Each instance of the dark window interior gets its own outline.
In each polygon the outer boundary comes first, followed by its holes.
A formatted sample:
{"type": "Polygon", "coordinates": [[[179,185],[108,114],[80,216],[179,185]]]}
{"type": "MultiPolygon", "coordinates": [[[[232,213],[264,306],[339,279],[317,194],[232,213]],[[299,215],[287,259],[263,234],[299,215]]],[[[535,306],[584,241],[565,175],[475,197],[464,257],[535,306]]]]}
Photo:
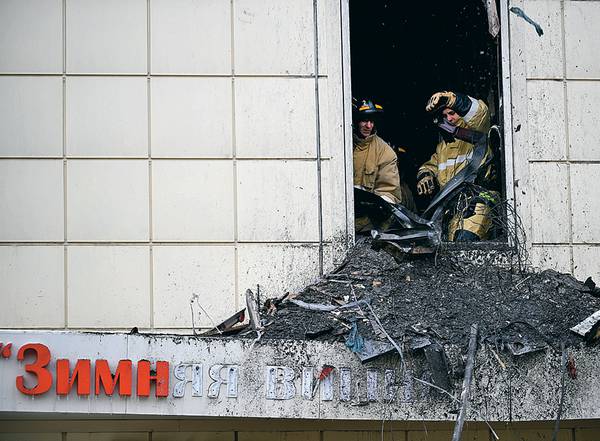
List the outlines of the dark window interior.
{"type": "MultiPolygon", "coordinates": [[[[498,75],[498,38],[494,39],[488,32],[487,13],[481,0],[470,0],[450,2],[426,1],[409,2],[388,0],[382,1],[350,0],[351,76],[353,97],[370,98],[384,107],[384,118],[378,129],[379,135],[392,146],[405,148],[407,153],[399,153],[399,166],[403,179],[413,191],[418,207],[423,208],[427,201],[418,199],[415,190],[415,177],[418,167],[429,158],[435,150],[438,134],[430,116],[424,110],[426,102],[433,92],[446,90],[462,92],[485,101],[490,108],[492,124],[499,124],[498,99],[499,94],[498,75]]],[[[498,169],[498,176],[504,175],[498,169]]],[[[498,189],[502,186],[499,178],[498,189]]]]}

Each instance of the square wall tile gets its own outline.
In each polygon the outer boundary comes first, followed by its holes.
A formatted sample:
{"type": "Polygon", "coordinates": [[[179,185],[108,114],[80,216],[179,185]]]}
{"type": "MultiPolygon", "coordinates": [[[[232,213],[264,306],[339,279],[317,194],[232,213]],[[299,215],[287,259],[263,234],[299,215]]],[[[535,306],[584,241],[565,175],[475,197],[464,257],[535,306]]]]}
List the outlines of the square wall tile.
{"type": "Polygon", "coordinates": [[[593,1],[564,1],[564,7],[565,15],[564,22],[565,30],[566,60],[567,78],[596,78],[600,77],[600,57],[597,56],[598,47],[600,46],[600,34],[598,31],[598,23],[600,20],[600,3],[593,1]]]}
{"type": "Polygon", "coordinates": [[[62,16],[62,0],[3,0],[0,4],[0,72],[9,73],[59,73],[63,71],[62,16]]]}
{"type": "MultiPolygon", "coordinates": [[[[332,160],[325,160],[321,162],[321,184],[322,200],[323,234],[324,240],[329,241],[333,240],[334,231],[340,228],[339,222],[345,219],[345,198],[335,196],[340,196],[337,191],[340,188],[334,188],[335,178],[332,174],[332,160]]],[[[342,192],[345,187],[341,187],[342,192]]],[[[343,175],[343,170],[341,170],[343,175]]]]}
{"type": "MultiPolygon", "coordinates": [[[[407,431],[407,441],[444,441],[452,439],[453,431],[451,430],[425,430],[421,431],[407,431]]],[[[460,437],[461,441],[490,441],[490,435],[488,430],[463,430],[460,437]]]]}
{"type": "Polygon", "coordinates": [[[597,441],[598,437],[599,429],[597,428],[583,428],[579,429],[575,429],[574,433],[576,441],[597,441]]]}
{"type": "Polygon", "coordinates": [[[62,441],[62,433],[23,433],[0,433],[0,441],[62,441]]]}
{"type": "MultiPolygon", "coordinates": [[[[532,440],[539,441],[554,441],[553,430],[549,424],[547,428],[539,429],[516,429],[511,428],[507,429],[496,429],[496,432],[500,440],[510,440],[528,441],[532,440]]],[[[556,439],[558,441],[572,441],[571,430],[569,429],[559,429],[556,439]]],[[[490,436],[491,440],[496,438],[490,436]]]]}
{"type": "Polygon", "coordinates": [[[249,157],[254,158],[267,157],[271,158],[316,157],[316,120],[315,97],[315,80],[307,78],[235,78],[235,116],[237,151],[238,157],[249,157]]]}
{"type": "Polygon", "coordinates": [[[238,249],[238,271],[239,277],[238,284],[240,297],[249,289],[256,293],[256,286],[260,285],[261,297],[278,297],[287,292],[298,292],[319,278],[319,247],[315,244],[239,244],[238,249]]]}
{"type": "Polygon", "coordinates": [[[147,0],[66,0],[66,48],[67,72],[72,73],[147,73],[147,0]]]}
{"type": "Polygon", "coordinates": [[[354,211],[353,207],[348,210],[347,200],[344,161],[339,158],[321,161],[321,181],[322,203],[323,237],[325,241],[336,242],[345,242],[350,228],[348,224],[348,216],[354,216],[354,211]]]}
{"type": "Polygon", "coordinates": [[[63,169],[63,160],[16,160],[0,160],[0,241],[38,241],[47,242],[64,240],[63,169]]]}
{"type": "Polygon", "coordinates": [[[336,431],[323,431],[323,441],[406,441],[406,432],[402,431],[397,431],[391,432],[387,430],[384,433],[382,438],[381,431],[363,431],[351,430],[345,431],[340,430],[336,431]]]}
{"type": "Polygon", "coordinates": [[[568,124],[570,159],[575,160],[600,160],[600,145],[597,134],[600,119],[598,115],[598,103],[600,99],[600,82],[594,81],[579,81],[575,82],[571,81],[567,85],[568,124]]]}
{"type": "Polygon", "coordinates": [[[580,280],[585,280],[590,276],[597,284],[600,280],[600,268],[598,264],[600,260],[600,246],[590,246],[574,245],[573,248],[574,272],[574,276],[580,280]]]}
{"type": "Polygon", "coordinates": [[[67,167],[67,236],[69,241],[149,241],[149,180],[148,162],[144,160],[69,160],[67,167]]]}
{"type": "Polygon", "coordinates": [[[345,247],[345,243],[337,242],[331,245],[327,244],[323,246],[323,273],[326,274],[330,273],[335,270],[338,266],[342,264],[346,257],[348,251],[348,247],[345,247]]]}
{"type": "Polygon", "coordinates": [[[75,432],[71,433],[67,433],[66,441],[116,441],[114,440],[123,441],[146,441],[150,440],[148,432],[117,432],[113,433],[107,432],[94,432],[78,433],[75,432]]]}
{"type": "Polygon", "coordinates": [[[596,185],[597,178],[600,176],[600,164],[571,164],[571,171],[572,214],[573,238],[573,242],[586,243],[600,243],[600,218],[598,214],[600,211],[600,199],[596,185]]]}
{"type": "Polygon", "coordinates": [[[527,105],[528,131],[528,158],[534,160],[558,160],[565,159],[567,150],[564,93],[564,86],[562,81],[552,81],[528,80],[527,85],[528,101],[527,105]]]}
{"type": "Polygon", "coordinates": [[[154,77],[151,81],[151,107],[152,157],[232,157],[232,127],[233,123],[231,78],[188,78],[184,77],[168,78],[154,77]]]}
{"type": "Polygon", "coordinates": [[[192,311],[193,309],[195,327],[210,328],[221,322],[236,312],[235,295],[235,250],[233,246],[153,246],[154,273],[154,326],[158,328],[192,328],[192,311]],[[191,304],[194,295],[198,296],[191,304]]]}
{"type": "Polygon", "coordinates": [[[239,161],[237,167],[238,191],[238,228],[239,240],[264,242],[279,241],[319,241],[317,175],[315,161],[239,161]]]}
{"type": "Polygon", "coordinates": [[[5,76],[0,78],[0,141],[0,156],[62,156],[63,130],[63,94],[62,79],[58,77],[15,77],[5,76]]]}
{"type": "MultiPolygon", "coordinates": [[[[544,33],[542,37],[538,36],[533,26],[523,21],[519,24],[526,28],[524,34],[527,38],[526,44],[524,44],[525,50],[526,70],[528,78],[563,78],[563,56],[564,52],[562,41],[562,19],[561,2],[553,0],[526,0],[523,4],[523,10],[543,28],[544,33]]],[[[510,20],[522,20],[521,18],[511,15],[510,20]]]]}
{"type": "Polygon", "coordinates": [[[229,1],[215,0],[153,0],[150,5],[151,23],[151,61],[153,73],[198,74],[231,74],[231,5],[229,1]]]}
{"type": "Polygon", "coordinates": [[[153,240],[158,241],[232,241],[234,237],[234,224],[233,165],[232,161],[198,160],[155,160],[152,164],[152,192],[153,240]]]}
{"type": "Polygon", "coordinates": [[[326,158],[337,157],[343,160],[345,153],[345,139],[344,130],[345,126],[344,117],[344,108],[340,105],[342,102],[342,89],[340,84],[330,78],[319,78],[319,106],[320,138],[321,158],[326,158]]]}
{"type": "Polygon", "coordinates": [[[135,327],[146,328],[150,326],[150,265],[149,248],[145,246],[69,246],[67,252],[68,327],[73,328],[130,328],[135,327]]]}
{"type": "Polygon", "coordinates": [[[283,432],[279,431],[275,431],[271,432],[267,431],[263,431],[259,432],[238,432],[238,441],[317,441],[321,440],[319,431],[287,431],[283,432]]]}
{"type": "Polygon", "coordinates": [[[2,303],[0,310],[0,328],[15,328],[64,327],[64,252],[62,246],[0,246],[0,296],[2,303]]]}
{"type": "Polygon", "coordinates": [[[236,439],[234,431],[230,432],[152,432],[152,441],[233,441],[236,439]]]}
{"type": "Polygon", "coordinates": [[[569,246],[533,246],[530,252],[530,258],[532,266],[540,270],[550,269],[564,273],[571,273],[571,254],[569,246]]]}
{"type": "Polygon", "coordinates": [[[237,74],[256,74],[309,75],[314,73],[314,37],[313,0],[284,1],[278,0],[235,0],[234,5],[234,46],[235,70],[237,74]]]}
{"type": "Polygon", "coordinates": [[[530,163],[530,184],[529,194],[531,209],[532,243],[569,243],[569,217],[568,194],[568,170],[566,164],[554,163],[530,163]]]}
{"type": "Polygon", "coordinates": [[[318,38],[318,65],[319,75],[332,75],[338,72],[341,62],[341,57],[338,55],[342,53],[341,41],[341,32],[342,32],[340,4],[337,0],[319,0],[317,4],[318,38]]]}
{"type": "Polygon", "coordinates": [[[147,82],[146,78],[117,77],[68,77],[66,85],[66,150],[68,156],[148,156],[148,113],[147,82]]]}

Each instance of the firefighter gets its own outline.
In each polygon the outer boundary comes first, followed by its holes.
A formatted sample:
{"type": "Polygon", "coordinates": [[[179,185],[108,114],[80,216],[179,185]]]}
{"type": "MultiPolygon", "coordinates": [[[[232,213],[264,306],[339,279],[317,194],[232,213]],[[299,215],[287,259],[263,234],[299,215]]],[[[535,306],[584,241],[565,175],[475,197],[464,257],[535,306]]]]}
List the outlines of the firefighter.
{"type": "Polygon", "coordinates": [[[353,104],[353,164],[354,186],[361,189],[377,194],[389,203],[396,204],[402,202],[402,197],[400,189],[400,179],[397,164],[397,156],[391,147],[377,135],[376,122],[383,112],[382,106],[375,104],[370,100],[361,100],[353,104]]]}
{"type": "MultiPolygon", "coordinates": [[[[431,196],[438,190],[443,189],[448,182],[467,165],[473,154],[474,144],[455,138],[446,131],[441,130],[440,137],[435,153],[417,171],[417,194],[431,196]]],[[[490,191],[478,186],[472,188],[469,194],[464,193],[457,200],[456,211],[450,220],[448,227],[448,240],[453,241],[462,241],[469,242],[487,239],[492,225],[490,214],[491,210],[498,202],[499,196],[497,192],[490,191]]],[[[490,118],[488,106],[482,101],[464,94],[444,91],[433,94],[426,105],[426,111],[454,127],[471,129],[486,135],[490,128],[490,118]]],[[[488,145],[481,163],[476,184],[487,187],[493,183],[494,171],[491,164],[492,156],[492,149],[488,145]]]]}
{"type": "MultiPolygon", "coordinates": [[[[397,163],[397,156],[393,149],[382,139],[377,135],[376,124],[383,113],[382,106],[375,104],[370,100],[366,99],[358,101],[353,99],[353,177],[354,187],[377,195],[390,204],[397,204],[403,201],[403,195],[397,163]]],[[[384,230],[390,225],[391,219],[377,219],[372,213],[368,214],[360,210],[356,212],[355,225],[356,233],[367,232],[374,228],[384,230]]]]}

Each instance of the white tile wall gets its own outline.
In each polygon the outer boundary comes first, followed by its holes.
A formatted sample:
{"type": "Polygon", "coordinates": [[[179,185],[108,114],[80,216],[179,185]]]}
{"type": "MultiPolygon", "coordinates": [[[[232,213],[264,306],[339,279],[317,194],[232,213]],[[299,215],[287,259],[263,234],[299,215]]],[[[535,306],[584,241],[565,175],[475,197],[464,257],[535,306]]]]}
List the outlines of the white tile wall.
{"type": "Polygon", "coordinates": [[[564,86],[562,81],[528,81],[527,85],[528,103],[527,107],[529,139],[529,158],[537,160],[558,160],[565,159],[567,151],[566,138],[566,124],[564,98],[564,86]]]}
{"type": "Polygon", "coordinates": [[[66,0],[66,69],[68,73],[147,73],[147,0],[66,0]]]}
{"type": "Polygon", "coordinates": [[[235,83],[235,120],[238,157],[270,157],[279,158],[302,157],[316,157],[316,135],[315,80],[307,78],[236,78],[235,83]]]}
{"type": "Polygon", "coordinates": [[[237,166],[238,192],[238,223],[239,239],[243,241],[319,241],[316,165],[314,161],[274,161],[239,161],[237,166]]]}
{"type": "Polygon", "coordinates": [[[553,0],[527,0],[522,3],[524,11],[543,28],[544,33],[541,37],[537,35],[534,27],[514,15],[510,16],[510,20],[520,20],[519,24],[525,28],[528,43],[526,47],[525,58],[527,65],[527,78],[563,78],[563,56],[561,2],[553,0]]]}
{"type": "Polygon", "coordinates": [[[69,241],[149,241],[149,177],[148,162],[143,160],[70,160],[67,165],[67,236],[69,241]]]}
{"type": "Polygon", "coordinates": [[[34,241],[47,242],[64,240],[63,175],[63,164],[61,160],[0,160],[0,241],[34,241]]]}
{"type": "Polygon", "coordinates": [[[319,250],[317,245],[309,244],[294,245],[278,244],[267,245],[263,244],[241,244],[238,251],[239,279],[239,291],[241,296],[248,288],[256,293],[256,285],[260,285],[261,297],[278,297],[287,292],[298,292],[307,285],[306,274],[312,274],[315,281],[319,274],[319,250]]]}
{"type": "Polygon", "coordinates": [[[62,246],[0,246],[0,296],[2,303],[0,310],[0,328],[16,328],[63,327],[65,323],[64,310],[64,251],[62,246]]]}
{"type": "Polygon", "coordinates": [[[235,297],[235,247],[229,246],[153,246],[154,274],[154,326],[158,328],[190,328],[192,324],[192,311],[193,309],[195,327],[213,327],[234,313],[235,297]],[[198,295],[191,306],[190,303],[194,294],[198,295]]]}
{"type": "Polygon", "coordinates": [[[600,122],[600,116],[598,112],[598,103],[600,99],[600,82],[596,81],[570,81],[567,85],[568,119],[570,158],[574,160],[600,160],[600,143],[598,137],[598,130],[600,122]]]}
{"type": "Polygon", "coordinates": [[[149,248],[145,246],[69,246],[67,252],[68,327],[77,328],[130,328],[135,326],[141,328],[150,327],[150,295],[149,248]]]}
{"type": "Polygon", "coordinates": [[[314,39],[313,2],[309,0],[283,1],[276,0],[236,0],[234,4],[235,28],[234,44],[235,56],[235,73],[240,74],[256,74],[309,75],[314,73],[314,39]]]}
{"type": "Polygon", "coordinates": [[[530,259],[533,266],[540,269],[551,269],[565,273],[571,273],[571,252],[569,246],[533,246],[531,250],[530,259]]]}
{"type": "Polygon", "coordinates": [[[232,157],[232,87],[230,78],[164,78],[156,77],[151,80],[151,107],[152,157],[232,157]]]}
{"type": "MultiPolygon", "coordinates": [[[[0,104],[0,228],[1,254],[14,249],[12,243],[34,242],[31,247],[19,246],[19,256],[7,258],[12,290],[31,287],[32,295],[16,299],[10,326],[27,326],[17,302],[39,309],[38,326],[79,328],[190,327],[189,296],[196,290],[215,322],[227,317],[244,303],[242,285],[260,284],[266,290],[298,289],[319,275],[319,234],[315,81],[314,1],[229,0],[0,0],[0,75],[0,104]],[[48,268],[29,280],[23,275],[41,266],[48,268]]],[[[323,162],[324,238],[333,239],[341,224],[328,216],[345,216],[345,199],[335,187],[343,181],[344,157],[341,108],[340,15],[338,0],[318,1],[320,75],[335,75],[335,79],[319,78],[321,155],[329,159],[323,162]]],[[[323,245],[325,267],[330,268],[335,254],[327,244],[323,245]]],[[[198,325],[213,325],[204,315],[198,325]]]]}
{"type": "Polygon", "coordinates": [[[231,74],[231,2],[221,0],[153,0],[150,5],[151,17],[151,61],[153,73],[196,74],[231,74]]]}
{"type": "Polygon", "coordinates": [[[63,107],[62,103],[63,93],[62,79],[58,77],[16,77],[6,76],[0,78],[0,133],[0,156],[62,156],[63,130],[63,107]]]}
{"type": "Polygon", "coordinates": [[[572,203],[572,215],[573,237],[573,242],[594,243],[600,243],[600,218],[598,215],[600,208],[600,198],[598,194],[597,180],[600,175],[600,164],[571,164],[571,171],[572,203]]]}
{"type": "Polygon", "coordinates": [[[511,103],[514,115],[519,115],[525,104],[528,112],[521,117],[525,130],[513,135],[513,161],[521,214],[531,242],[530,257],[534,266],[568,272],[574,268],[576,277],[585,277],[596,270],[591,269],[598,257],[596,246],[600,240],[600,223],[595,219],[600,206],[595,190],[595,177],[600,175],[600,149],[595,134],[599,120],[597,116],[596,103],[600,97],[600,62],[596,52],[600,42],[597,23],[600,18],[600,2],[581,1],[523,0],[521,6],[528,15],[543,27],[544,35],[538,38],[532,27],[519,18],[510,15],[511,103]],[[522,216],[529,209],[532,215],[522,216]]]}
{"type": "Polygon", "coordinates": [[[598,47],[600,46],[600,32],[598,32],[598,25],[600,18],[600,3],[593,1],[564,1],[565,17],[565,38],[566,66],[568,78],[600,78],[600,57],[597,56],[598,47]]]}
{"type": "Polygon", "coordinates": [[[531,240],[535,243],[569,243],[569,217],[568,194],[568,169],[566,164],[556,163],[531,163],[530,168],[530,177],[531,187],[529,191],[532,196],[531,201],[531,215],[532,235],[531,240]]]}
{"type": "Polygon", "coordinates": [[[586,277],[591,277],[597,284],[600,280],[600,267],[598,263],[600,260],[600,246],[585,246],[577,245],[573,247],[574,272],[574,276],[580,280],[585,281],[586,277]]]}
{"type": "Polygon", "coordinates": [[[158,241],[232,241],[234,237],[234,224],[233,165],[231,161],[191,160],[156,160],[152,162],[153,226],[153,240],[158,241]]]}
{"type": "Polygon", "coordinates": [[[70,156],[148,156],[148,115],[147,80],[143,78],[121,77],[68,77],[66,84],[66,152],[70,156]]]}
{"type": "Polygon", "coordinates": [[[21,73],[58,73],[63,71],[62,16],[62,0],[2,0],[0,4],[0,72],[21,73]]]}

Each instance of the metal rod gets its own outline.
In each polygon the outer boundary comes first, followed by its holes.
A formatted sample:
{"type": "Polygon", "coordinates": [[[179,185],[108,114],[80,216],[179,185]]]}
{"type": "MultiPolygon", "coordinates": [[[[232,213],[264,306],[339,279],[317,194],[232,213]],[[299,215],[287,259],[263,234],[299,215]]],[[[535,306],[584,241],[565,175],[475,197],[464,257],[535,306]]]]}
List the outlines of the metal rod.
{"type": "Polygon", "coordinates": [[[461,405],[459,415],[457,419],[453,434],[452,441],[460,441],[469,400],[469,391],[473,373],[477,344],[478,324],[471,324],[470,337],[467,356],[467,361],[465,369],[465,373],[461,395],[461,405]]]}

